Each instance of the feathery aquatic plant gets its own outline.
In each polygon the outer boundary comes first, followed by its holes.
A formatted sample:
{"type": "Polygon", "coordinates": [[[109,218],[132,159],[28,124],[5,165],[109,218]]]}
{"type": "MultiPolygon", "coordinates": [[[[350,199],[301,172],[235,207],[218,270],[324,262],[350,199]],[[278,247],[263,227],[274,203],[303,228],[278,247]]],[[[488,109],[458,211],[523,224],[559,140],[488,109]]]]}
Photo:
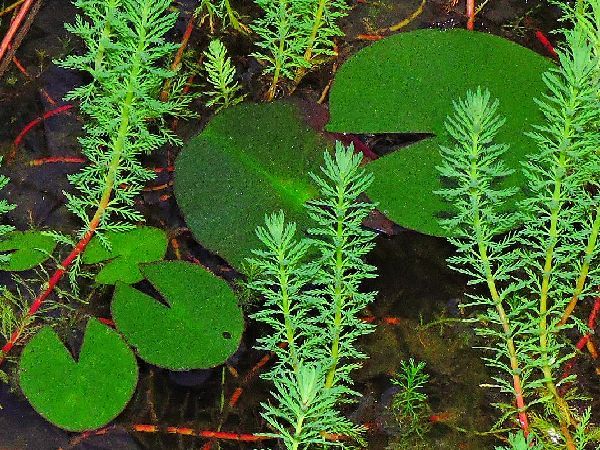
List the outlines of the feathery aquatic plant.
{"type": "Polygon", "coordinates": [[[275,97],[277,86],[283,78],[292,81],[292,90],[302,79],[310,68],[318,64],[326,57],[334,55],[334,37],[343,35],[337,22],[348,14],[349,7],[346,0],[279,0],[275,2],[268,0],[255,0],[265,13],[251,25],[252,30],[259,35],[259,39],[256,43],[260,50],[252,54],[260,61],[265,63],[264,73],[272,74],[272,80],[266,98],[270,101],[275,97]]]}
{"type": "Polygon", "coordinates": [[[213,89],[205,92],[210,99],[207,103],[208,107],[216,106],[216,112],[228,107],[236,104],[243,100],[244,96],[239,94],[241,88],[238,83],[234,80],[235,74],[235,69],[232,64],[230,56],[228,57],[226,48],[220,40],[214,39],[209,44],[208,50],[204,53],[207,59],[205,63],[205,67],[207,74],[207,80],[213,89]]]}
{"type": "Polygon", "coordinates": [[[358,201],[358,197],[373,179],[360,167],[361,155],[353,155],[353,146],[346,148],[338,142],[334,158],[325,152],[324,178],[313,174],[322,196],[310,202],[308,212],[318,227],[309,231],[311,239],[297,240],[295,224],[286,223],[282,212],[266,216],[265,227],[257,228],[257,234],[265,248],[254,251],[255,257],[249,261],[258,271],[249,286],[265,298],[265,308],[251,316],[273,329],[267,336],[259,339],[258,348],[274,352],[278,358],[274,368],[264,377],[274,382],[274,404],[264,404],[264,417],[276,432],[272,435],[281,439],[286,449],[309,449],[316,445],[344,447],[342,443],[326,439],[325,435],[342,435],[359,439],[362,428],[351,423],[338,409],[340,405],[353,400],[358,394],[352,390],[351,372],[365,355],[355,347],[357,338],[371,331],[372,327],[359,320],[358,313],[374,298],[375,292],[363,293],[359,291],[360,281],[374,276],[374,268],[362,261],[373,245],[374,233],[362,229],[360,224],[372,208],[371,204],[358,201]],[[315,250],[317,258],[309,261],[315,250]]]}
{"type": "MultiPolygon", "coordinates": [[[[600,117],[600,63],[590,38],[588,25],[576,19],[573,29],[565,30],[565,45],[558,51],[560,65],[543,76],[548,92],[538,103],[546,121],[529,134],[537,144],[539,151],[529,156],[522,169],[528,181],[525,200],[519,202],[519,211],[503,211],[503,202],[516,192],[501,187],[502,179],[509,174],[501,159],[508,147],[492,142],[502,121],[496,114],[497,102],[491,102],[489,92],[468,92],[466,99],[455,102],[455,115],[447,120],[447,130],[457,143],[453,148],[441,148],[443,163],[439,170],[453,185],[438,192],[456,209],[454,216],[441,222],[451,233],[458,253],[448,261],[455,269],[468,275],[472,284],[482,284],[487,287],[487,295],[473,295],[471,306],[486,308],[482,317],[487,326],[478,329],[479,333],[495,342],[488,349],[496,354],[485,359],[488,365],[505,373],[507,377],[498,376],[494,378],[501,390],[515,396],[521,427],[526,434],[529,430],[528,415],[534,418],[533,426],[541,431],[540,439],[571,449],[583,448],[593,434],[582,425],[584,418],[568,403],[577,397],[573,391],[561,389],[575,377],[560,378],[562,365],[574,355],[560,334],[566,329],[575,326],[587,333],[586,326],[579,321],[567,322],[578,298],[590,297],[600,283],[598,236],[600,199],[598,191],[600,176],[600,136],[597,130],[600,117]],[[528,412],[537,402],[544,405],[544,415],[528,412]]],[[[591,7],[582,9],[591,18],[591,7]]],[[[597,0],[591,0],[595,7],[600,11],[597,0]]]]}
{"type": "Polygon", "coordinates": [[[89,20],[78,16],[74,25],[65,26],[72,33],[82,38],[88,51],[80,56],[71,55],[58,62],[61,67],[88,72],[92,77],[92,82],[74,89],[66,95],[65,100],[79,100],[80,108],[86,119],[84,126],[85,135],[80,139],[82,153],[91,162],[78,173],[69,176],[69,180],[77,193],[66,193],[68,209],[80,218],[85,225],[79,234],[83,236],[87,232],[120,231],[132,228],[135,223],[143,220],[143,216],[133,208],[134,199],[141,191],[145,183],[154,177],[153,172],[142,167],[139,157],[151,152],[166,143],[179,144],[179,140],[163,122],[166,115],[180,116],[187,115],[188,97],[173,97],[165,102],[158,101],[157,96],[164,81],[176,74],[160,67],[161,61],[177,49],[177,45],[166,42],[164,36],[174,25],[177,15],[166,11],[170,3],[166,0],[110,0],[100,3],[88,0],[79,0],[74,4],[82,10],[89,20]]]}

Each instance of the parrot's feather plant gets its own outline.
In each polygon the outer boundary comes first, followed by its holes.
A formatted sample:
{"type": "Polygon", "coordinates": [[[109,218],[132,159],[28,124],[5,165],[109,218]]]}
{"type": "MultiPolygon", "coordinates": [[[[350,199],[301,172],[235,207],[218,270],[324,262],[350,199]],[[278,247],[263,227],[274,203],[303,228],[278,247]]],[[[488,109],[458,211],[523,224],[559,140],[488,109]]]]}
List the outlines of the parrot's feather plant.
{"type": "MultiPolygon", "coordinates": [[[[78,16],[74,24],[65,26],[69,31],[82,39],[86,49],[82,55],[71,55],[58,62],[61,67],[88,72],[92,82],[76,88],[66,96],[65,100],[79,100],[80,109],[84,119],[84,135],[80,140],[83,154],[89,162],[81,171],[68,177],[75,192],[65,192],[68,207],[84,224],[78,235],[79,241],[75,243],[68,237],[55,232],[56,239],[63,243],[73,242],[73,250],[62,262],[25,314],[25,319],[33,316],[53,291],[63,275],[71,269],[72,285],[76,287],[75,277],[80,260],[80,256],[93,235],[103,236],[104,231],[121,231],[133,228],[144,216],[134,208],[134,200],[146,182],[155,176],[152,172],[142,167],[140,157],[167,143],[179,144],[179,140],[165,124],[165,115],[186,116],[190,98],[173,96],[166,102],[158,101],[158,93],[165,80],[175,76],[174,72],[161,68],[164,61],[179,46],[166,42],[165,36],[174,26],[178,14],[167,12],[170,0],[109,0],[105,1],[77,0],[74,4],[83,11],[85,17],[78,16]]],[[[0,364],[6,354],[23,336],[23,329],[16,329],[4,346],[0,355],[0,364]]],[[[181,87],[181,83],[174,83],[174,91],[181,87]]]]}
{"type": "Polygon", "coordinates": [[[310,238],[297,239],[295,223],[286,223],[282,212],[267,216],[265,226],[257,228],[257,235],[265,247],[254,251],[255,257],[249,261],[259,271],[249,286],[265,298],[265,307],[251,317],[271,327],[272,332],[259,340],[258,348],[274,352],[277,356],[277,363],[265,377],[274,383],[274,402],[265,404],[263,415],[287,449],[307,449],[319,446],[345,446],[340,442],[324,437],[340,435],[358,439],[362,430],[342,415],[338,407],[356,398],[358,394],[352,388],[351,372],[365,356],[356,346],[357,338],[372,331],[372,326],[359,320],[358,313],[374,299],[375,292],[360,293],[361,282],[374,276],[374,268],[362,260],[373,246],[374,233],[361,227],[362,221],[374,206],[358,200],[359,195],[368,187],[373,178],[360,167],[361,156],[354,154],[352,146],[346,148],[337,142],[335,156],[326,153],[322,176],[312,175],[322,195],[308,204],[308,213],[317,226],[309,231],[310,238]]]}
{"type": "Polygon", "coordinates": [[[564,335],[566,329],[576,327],[584,334],[589,331],[585,325],[570,314],[577,299],[591,298],[600,284],[597,237],[599,225],[600,138],[598,131],[600,116],[600,61],[594,47],[600,28],[598,0],[583,3],[572,29],[563,30],[566,42],[558,51],[560,65],[543,75],[548,91],[538,103],[545,119],[545,124],[536,126],[530,135],[537,145],[538,151],[530,155],[522,168],[527,180],[525,197],[512,212],[505,202],[516,193],[515,189],[502,187],[503,179],[511,173],[500,159],[509,147],[494,143],[494,138],[503,121],[497,115],[498,102],[491,99],[488,91],[468,92],[466,99],[455,102],[455,114],[446,121],[447,131],[457,143],[454,147],[442,147],[443,165],[438,169],[449,185],[438,192],[455,207],[455,215],[441,222],[450,232],[458,252],[448,260],[451,266],[470,277],[470,283],[482,285],[487,293],[473,294],[471,305],[483,309],[482,321],[486,324],[477,331],[491,342],[488,346],[493,355],[485,360],[496,372],[495,382],[501,391],[512,395],[512,401],[502,405],[505,412],[501,421],[516,411],[524,434],[534,431],[547,448],[582,449],[597,433],[588,427],[587,413],[582,415],[575,407],[575,400],[581,400],[570,386],[574,376],[562,378],[562,367],[574,355],[564,335]]]}
{"type": "Polygon", "coordinates": [[[349,6],[347,0],[255,0],[265,13],[250,26],[259,37],[256,44],[260,49],[252,55],[265,64],[265,73],[272,74],[272,80],[266,96],[269,101],[275,97],[277,86],[284,78],[292,82],[291,91],[297,86],[310,68],[320,63],[324,58],[334,55],[334,38],[343,35],[338,22],[348,14],[349,6]]]}
{"type": "Polygon", "coordinates": [[[77,88],[66,95],[65,100],[79,100],[82,113],[88,118],[84,126],[86,134],[80,140],[83,153],[91,163],[68,179],[79,194],[66,193],[69,209],[80,218],[85,225],[80,235],[93,228],[97,232],[129,230],[144,217],[132,207],[135,199],[146,182],[154,177],[152,171],[142,168],[140,156],[149,153],[166,143],[178,144],[179,140],[163,122],[165,115],[184,115],[190,99],[174,97],[165,102],[158,101],[157,95],[164,81],[176,74],[160,67],[159,63],[179,47],[165,41],[164,36],[174,25],[177,14],[165,12],[171,2],[164,0],[109,0],[105,2],[78,0],[76,4],[92,22],[84,21],[80,16],[74,25],[68,25],[67,29],[84,40],[88,50],[83,56],[69,56],[57,63],[63,67],[87,72],[94,78],[91,83],[77,88]]]}

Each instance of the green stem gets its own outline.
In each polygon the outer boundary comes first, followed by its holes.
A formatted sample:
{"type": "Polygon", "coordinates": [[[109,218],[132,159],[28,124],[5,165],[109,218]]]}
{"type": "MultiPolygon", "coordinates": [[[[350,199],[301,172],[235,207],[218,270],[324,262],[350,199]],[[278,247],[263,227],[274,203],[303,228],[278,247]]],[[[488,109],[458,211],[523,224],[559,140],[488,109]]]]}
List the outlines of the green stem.
{"type": "MultiPolygon", "coordinates": [[[[566,401],[562,398],[555,385],[551,367],[548,356],[548,326],[547,322],[549,287],[553,264],[554,250],[558,241],[558,221],[561,208],[562,182],[562,174],[566,172],[567,160],[566,151],[562,150],[554,170],[554,188],[549,210],[550,214],[550,227],[548,231],[549,243],[545,254],[540,295],[539,312],[539,332],[540,354],[542,362],[541,369],[545,379],[546,387],[552,396],[560,414],[561,427],[567,444],[567,449],[575,449],[569,430],[571,422],[571,414],[566,401]]],[[[566,121],[563,136],[570,136],[570,121],[566,121]]]]}
{"type": "Polygon", "coordinates": [[[94,67],[97,72],[100,68],[104,55],[105,49],[104,42],[109,40],[112,31],[110,23],[114,13],[116,9],[116,2],[113,0],[107,3],[106,10],[106,17],[104,26],[98,45],[96,56],[94,62],[94,67]]]}
{"type": "MultiPolygon", "coordinates": [[[[272,101],[275,95],[276,86],[279,81],[282,65],[283,64],[282,57],[284,53],[285,44],[286,36],[281,35],[279,40],[279,44],[276,55],[275,60],[275,68],[272,81],[269,89],[266,96],[266,101],[272,101]]],[[[287,20],[287,18],[281,18],[281,11],[287,11],[287,2],[283,0],[280,3],[279,20],[287,20]]]]}
{"type": "MultiPolygon", "coordinates": [[[[498,292],[494,275],[492,269],[488,254],[488,249],[484,237],[480,209],[480,194],[477,188],[472,188],[470,192],[471,202],[474,206],[474,212],[473,223],[478,247],[479,257],[483,265],[486,278],[487,285],[495,307],[505,338],[506,347],[508,352],[513,381],[513,387],[518,413],[520,425],[526,436],[529,431],[529,425],[521,380],[519,375],[521,371],[518,357],[511,330],[510,321],[503,306],[502,301],[498,292]]],[[[469,176],[471,181],[477,181],[478,177],[478,168],[476,158],[472,158],[469,176]]],[[[471,151],[473,156],[478,156],[479,152],[479,143],[478,136],[474,136],[471,151]]]]}
{"type": "MultiPolygon", "coordinates": [[[[309,67],[311,60],[317,35],[322,25],[324,10],[325,12],[325,6],[328,0],[319,0],[317,11],[315,15],[315,19],[307,42],[307,46],[304,55],[304,60],[309,67]]],[[[305,75],[307,71],[307,67],[300,67],[297,71],[294,81],[295,85],[299,84],[302,79],[305,75]]]]}
{"type": "Polygon", "coordinates": [[[281,288],[282,304],[282,312],[284,317],[284,321],[286,333],[286,339],[289,351],[292,367],[295,373],[297,373],[299,367],[299,363],[295,340],[295,329],[292,324],[290,311],[291,307],[291,301],[288,289],[288,277],[287,266],[284,260],[285,256],[282,252],[279,255],[279,280],[281,288]]]}
{"type": "Polygon", "coordinates": [[[339,344],[342,326],[342,315],[344,303],[342,292],[343,274],[343,253],[342,240],[344,232],[344,226],[345,209],[343,208],[344,200],[344,192],[342,188],[338,190],[338,198],[337,211],[344,211],[337,214],[337,227],[336,231],[337,245],[335,253],[334,286],[333,304],[335,309],[333,326],[334,332],[330,351],[330,355],[332,360],[331,366],[327,374],[325,387],[329,388],[333,386],[339,358],[339,344]]]}
{"type": "Polygon", "coordinates": [[[589,271],[591,260],[596,247],[600,228],[600,206],[596,208],[595,216],[585,250],[583,262],[577,280],[575,289],[572,297],[561,318],[559,325],[565,325],[575,308],[585,285],[589,271]]]}

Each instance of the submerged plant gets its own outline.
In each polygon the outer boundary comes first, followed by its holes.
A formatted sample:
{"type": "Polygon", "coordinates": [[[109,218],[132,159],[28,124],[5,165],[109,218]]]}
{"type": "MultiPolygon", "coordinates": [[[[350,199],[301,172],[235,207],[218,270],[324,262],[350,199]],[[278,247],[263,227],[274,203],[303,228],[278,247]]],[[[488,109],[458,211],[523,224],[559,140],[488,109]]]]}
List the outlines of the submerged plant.
{"type": "Polygon", "coordinates": [[[264,377],[273,381],[275,404],[265,404],[264,417],[276,431],[275,436],[281,439],[286,449],[307,449],[316,446],[343,446],[334,436],[342,435],[359,439],[362,428],[354,425],[339,412],[339,406],[353,400],[358,394],[352,390],[351,372],[365,356],[355,347],[357,338],[371,331],[373,327],[359,320],[358,313],[375,297],[373,292],[363,293],[358,289],[361,281],[374,276],[374,268],[364,263],[363,259],[373,246],[374,233],[361,228],[361,223],[373,206],[357,200],[362,191],[370,184],[372,177],[359,167],[362,156],[353,154],[352,146],[345,148],[338,141],[334,158],[325,152],[324,178],[312,175],[321,192],[321,197],[309,203],[309,214],[318,227],[310,230],[311,238],[299,240],[295,237],[296,225],[286,222],[282,212],[267,216],[265,226],[257,228],[257,234],[265,248],[254,251],[255,257],[249,261],[259,270],[250,286],[265,298],[265,307],[251,317],[273,328],[268,336],[259,339],[258,348],[274,352],[278,357],[275,367],[264,377]],[[309,260],[315,250],[319,253],[316,259],[309,260]]]}
{"type": "Polygon", "coordinates": [[[211,98],[207,103],[208,107],[216,106],[216,112],[240,102],[244,97],[239,92],[241,88],[238,83],[234,80],[235,74],[235,69],[232,64],[231,58],[227,56],[227,51],[221,40],[215,39],[210,42],[207,52],[204,53],[207,59],[205,66],[208,78],[207,79],[212,88],[204,93],[211,98]]]}
{"type": "MultiPolygon", "coordinates": [[[[166,12],[170,4],[167,0],[108,0],[104,2],[78,0],[74,4],[83,11],[86,18],[78,16],[74,24],[65,27],[82,39],[87,50],[83,55],[67,57],[58,63],[62,67],[84,71],[90,74],[92,81],[71,91],[64,99],[79,101],[81,111],[86,120],[84,126],[85,135],[80,140],[83,154],[90,163],[79,172],[68,177],[75,192],[66,192],[67,208],[85,224],[78,234],[79,241],[75,243],[68,237],[55,233],[56,238],[64,243],[73,243],[72,251],[63,261],[27,311],[26,317],[33,316],[52,292],[63,275],[71,269],[72,282],[78,272],[81,254],[95,233],[102,240],[104,232],[132,229],[144,216],[134,208],[134,200],[146,182],[154,177],[153,171],[143,168],[139,158],[166,143],[178,144],[179,140],[165,124],[165,115],[186,116],[190,99],[186,97],[174,97],[164,102],[157,99],[160,88],[165,80],[174,76],[173,72],[160,67],[162,60],[179,46],[165,42],[164,35],[175,25],[176,13],[166,12]]],[[[22,330],[16,330],[3,348],[6,354],[22,337],[22,330]]]]}
{"type": "Polygon", "coordinates": [[[200,23],[204,22],[204,20],[208,19],[211,33],[214,33],[215,29],[215,21],[219,21],[223,30],[231,26],[233,29],[247,32],[248,30],[246,26],[240,22],[239,14],[233,9],[230,3],[230,0],[201,0],[199,5],[196,9],[194,14],[201,17],[200,23]]]}
{"type": "Polygon", "coordinates": [[[335,55],[333,37],[344,35],[336,22],[347,15],[349,8],[347,0],[283,0],[274,2],[270,0],[255,0],[265,13],[251,25],[252,30],[260,36],[256,44],[260,50],[252,55],[265,64],[265,73],[272,74],[272,80],[266,96],[269,101],[274,98],[278,84],[284,78],[293,82],[292,90],[297,86],[309,69],[320,63],[324,57],[335,55]]]}
{"type": "MultiPolygon", "coordinates": [[[[502,206],[516,191],[500,187],[503,179],[510,174],[501,159],[508,147],[492,142],[503,121],[496,114],[498,102],[491,101],[489,92],[468,92],[466,99],[455,102],[455,115],[447,119],[447,130],[457,143],[455,147],[441,149],[444,164],[438,170],[452,185],[438,192],[456,209],[454,216],[441,222],[452,234],[457,254],[449,259],[451,267],[470,276],[470,283],[486,286],[487,294],[471,295],[471,306],[484,307],[482,319],[486,325],[477,331],[495,342],[486,347],[494,356],[484,358],[489,366],[507,375],[493,378],[501,391],[512,395],[516,402],[520,426],[526,436],[530,429],[529,418],[533,418],[532,426],[540,430],[539,437],[547,444],[569,449],[583,448],[582,440],[590,430],[578,431],[584,420],[569,401],[578,397],[566,386],[574,377],[561,378],[561,366],[573,355],[560,333],[576,325],[586,333],[586,327],[579,321],[566,323],[576,299],[591,296],[600,282],[597,238],[600,225],[598,183],[600,179],[600,140],[597,130],[600,117],[599,91],[600,87],[600,61],[594,51],[583,22],[576,21],[572,30],[564,30],[566,44],[559,52],[560,65],[543,76],[549,91],[538,103],[547,122],[530,134],[540,148],[523,165],[523,172],[528,182],[525,200],[519,202],[519,211],[508,211],[502,206]],[[544,407],[544,414],[535,414],[530,409],[540,402],[544,407]]],[[[515,410],[510,404],[503,404],[502,420],[515,410]]]]}
{"type": "Polygon", "coordinates": [[[424,372],[425,362],[416,363],[411,357],[408,361],[404,360],[401,363],[400,369],[392,379],[392,383],[399,387],[399,391],[394,394],[391,407],[395,418],[400,426],[403,438],[415,435],[422,438],[429,428],[429,423],[428,419],[429,409],[427,402],[427,395],[421,392],[429,380],[429,376],[424,372]]]}

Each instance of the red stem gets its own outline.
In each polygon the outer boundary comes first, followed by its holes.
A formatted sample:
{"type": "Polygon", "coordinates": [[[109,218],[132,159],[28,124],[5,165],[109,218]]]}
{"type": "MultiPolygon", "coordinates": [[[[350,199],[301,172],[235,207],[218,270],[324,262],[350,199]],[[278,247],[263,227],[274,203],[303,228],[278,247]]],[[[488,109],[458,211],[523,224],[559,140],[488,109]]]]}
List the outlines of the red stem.
{"type": "Polygon", "coordinates": [[[467,24],[467,29],[471,31],[474,30],[475,12],[475,0],[467,0],[466,5],[466,11],[468,19],[467,24]]]}
{"type": "MultiPolygon", "coordinates": [[[[52,292],[70,265],[83,251],[93,236],[101,218],[99,217],[93,219],[88,229],[83,237],[75,246],[69,255],[64,259],[59,267],[54,273],[48,282],[47,286],[40,295],[36,298],[23,318],[23,323],[26,323],[39,309],[43,303],[52,292]]],[[[0,354],[0,365],[3,363],[7,355],[18,341],[23,331],[23,327],[19,326],[12,334],[10,338],[1,349],[0,354]]]]}
{"type": "Polygon", "coordinates": [[[542,31],[538,30],[536,30],[535,35],[537,39],[544,47],[553,58],[558,58],[558,56],[554,48],[554,47],[549,40],[542,31]]]}
{"type": "Polygon", "coordinates": [[[23,139],[31,129],[40,123],[44,120],[48,118],[69,110],[74,107],[70,103],[56,108],[46,112],[40,117],[38,117],[27,124],[15,139],[13,145],[15,149],[19,146],[23,139]]]}
{"type": "Polygon", "coordinates": [[[10,46],[11,42],[18,31],[26,16],[35,0],[25,0],[20,9],[17,15],[12,22],[0,45],[0,62],[1,62],[10,46]]]}
{"type": "MultiPolygon", "coordinates": [[[[600,296],[596,296],[593,307],[589,315],[588,320],[588,325],[589,329],[593,331],[595,329],[598,316],[600,313],[600,296]]],[[[576,345],[576,349],[580,351],[590,342],[591,334],[591,331],[580,338],[576,345]]],[[[575,364],[575,357],[564,366],[562,377],[563,379],[569,376],[575,364]]]]}

